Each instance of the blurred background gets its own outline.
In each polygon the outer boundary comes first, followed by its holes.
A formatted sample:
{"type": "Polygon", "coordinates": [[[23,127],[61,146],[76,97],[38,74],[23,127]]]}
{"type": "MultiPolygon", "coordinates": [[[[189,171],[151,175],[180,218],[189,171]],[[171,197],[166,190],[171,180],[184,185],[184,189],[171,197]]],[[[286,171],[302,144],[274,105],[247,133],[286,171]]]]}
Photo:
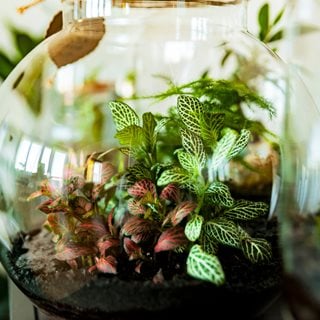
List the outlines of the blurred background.
{"type": "MultiPolygon", "coordinates": [[[[33,1],[30,0],[1,0],[0,19],[0,84],[7,76],[20,60],[41,41],[44,39],[48,27],[53,17],[60,9],[60,0],[47,0],[43,1],[38,5],[28,10],[23,14],[18,13],[17,8],[33,1]]],[[[283,34],[283,27],[286,23],[286,0],[249,0],[248,15],[248,28],[251,33],[262,41],[266,43],[281,56],[281,42],[283,34]]],[[[0,320],[7,320],[10,318],[9,313],[8,285],[5,273],[0,263],[0,320]]]]}

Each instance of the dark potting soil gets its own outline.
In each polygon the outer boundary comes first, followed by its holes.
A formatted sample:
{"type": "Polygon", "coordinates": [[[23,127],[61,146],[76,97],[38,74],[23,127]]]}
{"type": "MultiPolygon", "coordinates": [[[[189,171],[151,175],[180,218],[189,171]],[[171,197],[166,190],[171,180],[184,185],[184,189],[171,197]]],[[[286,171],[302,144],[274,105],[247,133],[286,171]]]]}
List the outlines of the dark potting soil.
{"type": "Polygon", "coordinates": [[[149,279],[141,280],[102,274],[91,274],[85,269],[73,270],[66,264],[54,258],[54,247],[49,233],[44,231],[38,233],[21,236],[15,240],[12,251],[0,250],[1,260],[5,266],[10,277],[16,284],[33,302],[37,307],[51,315],[56,315],[66,319],[88,320],[101,319],[158,319],[178,314],[182,317],[197,316],[204,312],[208,312],[212,315],[224,315],[224,317],[241,317],[247,319],[255,319],[279,295],[282,284],[282,267],[278,246],[278,221],[274,218],[268,221],[262,220],[257,226],[257,221],[249,223],[246,227],[252,236],[265,238],[271,243],[273,251],[273,257],[271,261],[260,264],[253,264],[243,257],[241,252],[231,248],[223,247],[219,252],[219,258],[222,264],[226,277],[226,283],[219,288],[210,283],[194,279],[184,273],[180,273],[170,278],[158,283],[149,279]]]}

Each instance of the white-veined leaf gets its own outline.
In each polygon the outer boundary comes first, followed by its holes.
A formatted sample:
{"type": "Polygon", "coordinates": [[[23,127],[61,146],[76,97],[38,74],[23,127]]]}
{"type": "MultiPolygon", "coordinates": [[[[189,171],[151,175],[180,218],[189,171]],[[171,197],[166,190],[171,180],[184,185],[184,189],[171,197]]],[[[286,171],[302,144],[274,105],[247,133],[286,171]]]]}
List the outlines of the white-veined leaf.
{"type": "Polygon", "coordinates": [[[185,227],[185,234],[187,238],[191,241],[196,241],[200,236],[203,223],[204,220],[202,216],[198,215],[194,215],[187,223],[185,227]]]}
{"type": "Polygon", "coordinates": [[[213,146],[217,141],[224,124],[225,117],[225,113],[215,113],[208,112],[201,114],[200,122],[201,124],[201,136],[204,140],[206,142],[211,146],[213,146]]]}
{"type": "Polygon", "coordinates": [[[228,156],[234,145],[236,141],[238,134],[233,130],[229,129],[217,143],[212,156],[211,161],[210,160],[211,165],[210,165],[212,170],[217,170],[220,165],[224,164],[228,160],[228,156]]]}
{"type": "Polygon", "coordinates": [[[111,101],[110,103],[109,101],[109,106],[112,113],[113,119],[116,125],[117,130],[121,130],[129,126],[130,126],[134,125],[139,126],[139,119],[137,115],[133,109],[128,105],[122,102],[116,101],[111,101]]]}
{"type": "Polygon", "coordinates": [[[189,153],[182,150],[178,150],[177,154],[180,165],[186,170],[192,173],[193,172],[198,172],[199,170],[199,164],[197,159],[194,155],[189,153]]]}
{"type": "Polygon", "coordinates": [[[209,201],[214,204],[225,207],[231,207],[234,203],[234,201],[232,197],[228,186],[225,184],[221,182],[215,181],[209,187],[206,191],[206,196],[209,201]]]}
{"type": "Polygon", "coordinates": [[[182,145],[185,150],[189,153],[193,154],[197,159],[200,166],[203,168],[206,162],[206,155],[203,143],[200,137],[190,131],[185,129],[181,129],[182,145]]]}
{"type": "Polygon", "coordinates": [[[230,151],[228,155],[228,159],[230,159],[232,158],[241,152],[248,144],[251,136],[251,132],[250,131],[246,129],[242,129],[234,145],[230,151]]]}
{"type": "Polygon", "coordinates": [[[246,258],[250,260],[251,262],[256,263],[270,260],[272,256],[272,251],[271,246],[266,239],[256,238],[246,238],[241,241],[241,247],[242,251],[246,258]]]}
{"type": "Polygon", "coordinates": [[[142,117],[143,119],[143,128],[145,136],[145,140],[147,148],[148,148],[151,152],[153,148],[156,140],[156,135],[155,131],[156,125],[157,125],[153,115],[151,112],[146,112],[148,113],[144,113],[142,117]]]}
{"type": "Polygon", "coordinates": [[[188,274],[195,278],[213,283],[216,285],[222,285],[225,280],[225,276],[220,262],[217,256],[213,255],[207,253],[202,250],[200,245],[194,245],[191,249],[188,256],[187,261],[187,270],[188,274]]]}
{"type": "Polygon", "coordinates": [[[202,114],[203,110],[203,106],[201,102],[196,98],[191,96],[186,95],[182,95],[178,97],[177,108],[182,121],[190,131],[198,135],[202,134],[201,133],[200,116],[202,114]]]}
{"type": "Polygon", "coordinates": [[[256,202],[245,200],[239,200],[234,203],[233,207],[232,207],[224,212],[224,216],[230,218],[228,219],[237,220],[242,220],[246,221],[254,219],[264,215],[268,212],[269,208],[269,207],[266,203],[262,202],[256,202]]]}
{"type": "Polygon", "coordinates": [[[145,137],[143,129],[139,126],[135,125],[131,125],[131,126],[126,127],[116,133],[115,138],[117,138],[120,144],[124,146],[133,147],[140,147],[144,142],[145,137]]]}
{"type": "Polygon", "coordinates": [[[186,184],[190,179],[188,172],[185,171],[180,168],[176,167],[175,168],[169,169],[164,171],[161,175],[157,182],[158,185],[160,186],[164,186],[169,184],[170,183],[176,183],[180,185],[186,184]]]}
{"type": "Polygon", "coordinates": [[[240,235],[237,226],[234,222],[221,218],[219,218],[211,220],[204,225],[204,230],[202,231],[210,237],[212,237],[218,241],[219,243],[233,247],[239,248],[240,244],[240,235]]]}
{"type": "Polygon", "coordinates": [[[201,239],[200,242],[203,249],[206,252],[213,255],[217,254],[219,245],[217,241],[204,232],[202,232],[200,238],[201,239]]]}

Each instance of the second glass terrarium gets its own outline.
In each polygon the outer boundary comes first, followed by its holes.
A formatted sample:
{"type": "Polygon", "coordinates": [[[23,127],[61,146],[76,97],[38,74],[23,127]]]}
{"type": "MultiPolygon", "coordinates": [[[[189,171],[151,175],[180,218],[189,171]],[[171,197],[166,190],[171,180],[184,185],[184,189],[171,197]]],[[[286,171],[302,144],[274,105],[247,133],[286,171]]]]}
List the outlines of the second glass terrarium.
{"type": "Polygon", "coordinates": [[[64,29],[46,40],[19,64],[0,89],[2,117],[0,133],[1,220],[6,226],[6,232],[1,232],[1,260],[13,281],[44,312],[70,319],[99,319],[103,317],[162,316],[176,310],[183,314],[197,314],[200,309],[211,309],[214,301],[216,312],[232,315],[255,315],[278,294],[281,269],[277,246],[277,220],[274,214],[277,201],[281,166],[279,140],[284,114],[284,66],[275,55],[247,32],[245,22],[245,1],[64,1],[64,29]],[[236,307],[226,310],[221,307],[225,298],[236,307]]]}

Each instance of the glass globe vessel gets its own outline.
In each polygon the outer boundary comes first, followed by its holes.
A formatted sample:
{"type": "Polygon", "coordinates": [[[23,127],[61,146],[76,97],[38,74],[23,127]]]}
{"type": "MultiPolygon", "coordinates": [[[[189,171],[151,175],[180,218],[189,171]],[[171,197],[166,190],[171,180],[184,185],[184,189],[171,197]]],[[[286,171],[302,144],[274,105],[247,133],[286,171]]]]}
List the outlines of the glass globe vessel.
{"type": "Polygon", "coordinates": [[[292,0],[289,7],[290,17],[287,27],[286,38],[284,42],[283,53],[289,63],[288,75],[286,124],[283,134],[283,157],[287,160],[283,173],[281,196],[279,200],[279,215],[281,219],[281,253],[282,251],[285,277],[285,293],[293,318],[297,320],[308,319],[320,319],[320,244],[319,213],[320,208],[319,185],[320,160],[319,153],[319,126],[320,122],[319,107],[320,97],[318,87],[320,67],[318,57],[320,52],[318,43],[319,27],[320,3],[315,0],[308,0],[304,1],[292,0]],[[297,115],[304,113],[304,121],[297,115]]]}
{"type": "Polygon", "coordinates": [[[152,1],[68,0],[63,2],[64,25],[62,30],[46,39],[17,66],[0,88],[1,105],[0,154],[1,205],[0,218],[1,260],[10,277],[43,313],[69,319],[96,319],[159,318],[177,311],[181,315],[195,315],[204,310],[227,316],[241,315],[249,317],[259,314],[278,294],[281,280],[281,266],[277,244],[277,206],[282,164],[280,139],[285,117],[285,66],[273,52],[247,32],[245,25],[246,2],[233,0],[197,1],[152,1]],[[234,308],[224,308],[226,301],[234,308]]]}

